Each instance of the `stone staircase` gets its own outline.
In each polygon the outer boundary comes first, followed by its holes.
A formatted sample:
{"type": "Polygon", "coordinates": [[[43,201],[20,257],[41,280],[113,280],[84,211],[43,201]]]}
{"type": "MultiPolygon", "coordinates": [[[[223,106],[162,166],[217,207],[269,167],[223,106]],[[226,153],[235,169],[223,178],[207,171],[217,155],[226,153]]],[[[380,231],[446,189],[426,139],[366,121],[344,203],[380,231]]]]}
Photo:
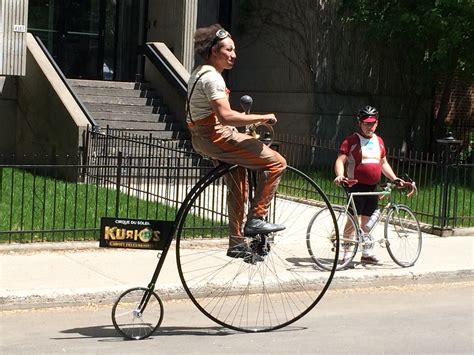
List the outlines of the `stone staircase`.
{"type": "Polygon", "coordinates": [[[67,81],[101,129],[110,128],[132,134],[152,136],[161,139],[187,139],[188,135],[182,123],[177,121],[175,117],[169,113],[168,109],[152,88],[146,83],[103,81],[72,79],[67,81]]]}
{"type": "MultiPolygon", "coordinates": [[[[69,85],[85,106],[100,128],[98,133],[92,135],[89,145],[90,155],[90,163],[100,166],[118,166],[118,153],[122,153],[122,174],[126,175],[128,183],[133,184],[143,180],[145,176],[156,173],[158,167],[162,167],[167,179],[187,179],[201,176],[207,172],[212,164],[198,154],[194,153],[189,140],[189,134],[180,122],[171,114],[153,89],[145,83],[121,82],[68,79],[69,85]]],[[[114,181],[116,173],[114,169],[100,169],[100,179],[106,178],[110,181],[114,181]]],[[[88,178],[92,180],[98,177],[90,175],[88,178]]]]}

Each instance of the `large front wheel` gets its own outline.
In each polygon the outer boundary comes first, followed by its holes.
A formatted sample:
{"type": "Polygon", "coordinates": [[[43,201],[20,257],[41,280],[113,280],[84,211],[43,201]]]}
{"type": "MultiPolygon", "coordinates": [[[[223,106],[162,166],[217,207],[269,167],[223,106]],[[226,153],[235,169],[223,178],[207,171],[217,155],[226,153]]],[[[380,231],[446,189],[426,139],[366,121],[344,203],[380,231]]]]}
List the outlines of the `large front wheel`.
{"type": "Polygon", "coordinates": [[[422,245],[422,235],[419,223],[415,215],[409,207],[404,205],[395,205],[389,211],[385,225],[385,234],[387,250],[389,254],[395,263],[402,267],[408,267],[413,266],[419,257],[422,245]]]}
{"type": "MultiPolygon", "coordinates": [[[[279,232],[246,238],[253,251],[251,257],[235,258],[227,256],[229,240],[229,210],[236,211],[235,201],[243,200],[234,194],[235,186],[243,186],[235,179],[238,167],[234,166],[215,175],[206,181],[185,207],[177,231],[177,258],[179,274],[185,289],[193,303],[209,318],[226,327],[236,330],[250,332],[261,332],[281,328],[299,319],[311,310],[323,296],[329,286],[335,272],[337,249],[333,253],[333,267],[327,272],[321,272],[307,252],[306,237],[309,221],[319,210],[327,208],[332,219],[333,229],[337,227],[328,199],[311,178],[290,166],[283,174],[275,196],[271,204],[268,219],[272,223],[284,224],[286,228],[279,232]]],[[[254,185],[250,183],[248,196],[253,196],[254,185]]],[[[259,176],[254,176],[248,181],[258,180],[259,176]]],[[[243,206],[247,214],[249,206],[243,206]]],[[[239,171],[248,174],[245,169],[239,171]]]]}

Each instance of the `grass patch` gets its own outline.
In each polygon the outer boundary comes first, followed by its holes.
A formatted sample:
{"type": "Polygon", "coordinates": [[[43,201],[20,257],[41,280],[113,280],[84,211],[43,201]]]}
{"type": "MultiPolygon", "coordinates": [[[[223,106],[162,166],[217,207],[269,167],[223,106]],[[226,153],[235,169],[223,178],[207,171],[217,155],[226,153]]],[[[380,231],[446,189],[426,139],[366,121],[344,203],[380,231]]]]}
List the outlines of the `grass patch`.
{"type": "Polygon", "coordinates": [[[139,198],[126,193],[102,187],[97,184],[86,184],[74,182],[69,182],[36,175],[23,170],[4,168],[0,172],[1,178],[0,183],[0,242],[64,241],[69,240],[97,240],[101,217],[111,217],[168,220],[174,220],[176,213],[176,209],[166,204],[139,198]]]}
{"type": "MultiPolygon", "coordinates": [[[[98,240],[101,217],[112,217],[163,220],[174,220],[180,204],[171,199],[167,200],[159,196],[143,195],[130,189],[119,192],[114,188],[104,188],[102,183],[87,183],[69,182],[40,175],[30,171],[8,168],[0,168],[0,242],[70,241],[81,240],[98,240]]],[[[439,182],[432,181],[428,184],[419,187],[418,194],[409,200],[399,191],[394,192],[395,201],[410,206],[421,222],[433,225],[442,225],[440,218],[443,206],[441,202],[442,187],[439,182]]],[[[474,227],[473,206],[473,187],[457,186],[448,192],[448,226],[467,227],[474,227]]],[[[193,211],[193,216],[187,217],[184,235],[191,236],[198,234],[202,236],[225,236],[228,232],[225,227],[227,222],[220,212],[215,215],[209,215],[209,209],[200,211],[193,211]]],[[[305,171],[322,189],[333,204],[344,205],[346,200],[344,191],[333,183],[333,174],[329,171],[317,171],[313,169],[305,171]]],[[[285,193],[297,197],[313,198],[313,196],[301,195],[302,189],[292,187],[297,186],[299,182],[283,178],[281,184],[285,186],[285,193]]]]}

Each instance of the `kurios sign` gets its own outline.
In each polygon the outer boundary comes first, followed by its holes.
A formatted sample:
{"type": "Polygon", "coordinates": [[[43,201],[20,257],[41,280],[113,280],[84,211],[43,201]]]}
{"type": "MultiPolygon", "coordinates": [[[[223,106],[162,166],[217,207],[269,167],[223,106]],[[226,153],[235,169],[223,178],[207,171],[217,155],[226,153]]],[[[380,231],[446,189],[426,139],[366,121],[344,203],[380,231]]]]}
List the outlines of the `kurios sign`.
{"type": "Polygon", "coordinates": [[[143,220],[135,219],[127,219],[104,217],[101,219],[100,240],[100,247],[124,248],[141,249],[150,249],[163,250],[167,240],[170,236],[174,221],[143,220]]]}

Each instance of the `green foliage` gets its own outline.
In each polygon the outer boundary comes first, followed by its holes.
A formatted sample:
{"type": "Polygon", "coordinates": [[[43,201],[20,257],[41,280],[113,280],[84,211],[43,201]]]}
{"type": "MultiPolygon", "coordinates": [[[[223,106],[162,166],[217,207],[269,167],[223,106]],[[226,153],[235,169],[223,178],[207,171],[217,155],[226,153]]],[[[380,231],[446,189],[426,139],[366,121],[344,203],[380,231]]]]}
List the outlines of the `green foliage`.
{"type": "Polygon", "coordinates": [[[429,71],[443,76],[454,72],[471,79],[474,75],[474,2],[470,0],[419,0],[415,1],[407,0],[374,1],[369,0],[343,0],[342,8],[344,21],[365,26],[372,37],[389,45],[395,45],[402,50],[406,51],[407,56],[428,66],[429,71]]]}

